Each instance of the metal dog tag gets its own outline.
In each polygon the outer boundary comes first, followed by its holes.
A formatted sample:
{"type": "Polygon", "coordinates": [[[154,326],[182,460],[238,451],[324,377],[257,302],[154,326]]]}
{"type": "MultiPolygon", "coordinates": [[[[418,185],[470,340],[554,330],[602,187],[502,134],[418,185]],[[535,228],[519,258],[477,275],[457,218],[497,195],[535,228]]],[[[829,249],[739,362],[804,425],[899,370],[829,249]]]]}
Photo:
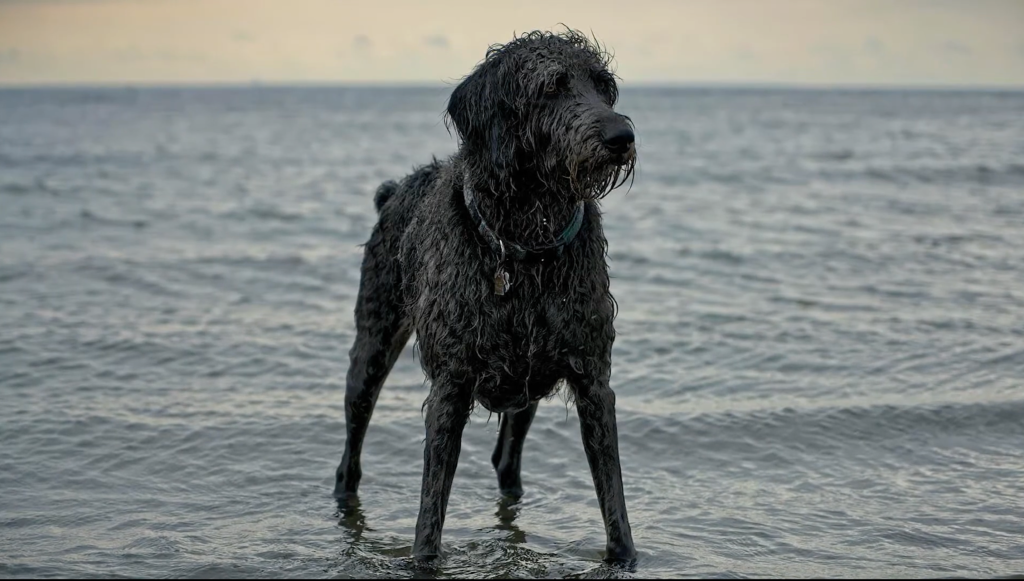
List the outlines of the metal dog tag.
{"type": "Polygon", "coordinates": [[[498,296],[504,296],[510,287],[509,275],[503,268],[506,256],[503,242],[499,238],[500,255],[496,269],[494,280],[494,293],[498,296]]]}
{"type": "Polygon", "coordinates": [[[499,268],[494,277],[494,291],[495,295],[502,296],[506,294],[510,287],[509,274],[503,270],[499,268]]]}

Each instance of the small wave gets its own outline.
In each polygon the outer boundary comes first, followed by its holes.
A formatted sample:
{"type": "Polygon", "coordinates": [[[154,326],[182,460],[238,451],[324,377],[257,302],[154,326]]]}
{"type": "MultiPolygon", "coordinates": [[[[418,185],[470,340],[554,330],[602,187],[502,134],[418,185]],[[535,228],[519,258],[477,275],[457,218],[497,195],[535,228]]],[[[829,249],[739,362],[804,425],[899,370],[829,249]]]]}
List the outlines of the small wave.
{"type": "MultiPolygon", "coordinates": [[[[718,248],[704,250],[696,252],[695,256],[701,259],[713,262],[723,263],[733,265],[739,265],[745,262],[744,257],[736,253],[718,248]]],[[[691,250],[683,248],[681,254],[686,255],[690,254],[691,250]]]]}
{"type": "Polygon", "coordinates": [[[103,259],[86,258],[79,262],[75,267],[77,271],[86,276],[119,287],[129,287],[153,295],[171,297],[177,297],[181,294],[159,280],[142,272],[141,266],[128,262],[115,262],[103,259]]]}
{"type": "Polygon", "coordinates": [[[282,270],[291,271],[308,267],[312,264],[300,254],[288,253],[290,254],[272,254],[263,256],[245,255],[222,255],[198,258],[194,262],[201,264],[249,268],[261,270],[282,270]]]}
{"type": "Polygon", "coordinates": [[[149,225],[148,221],[139,219],[135,220],[130,220],[110,218],[99,215],[87,209],[82,209],[80,215],[83,221],[90,222],[97,224],[109,226],[128,227],[137,229],[141,229],[145,228],[149,225]]]}
{"type": "Polygon", "coordinates": [[[0,265],[0,283],[8,283],[29,276],[33,271],[32,266],[22,265],[0,265]]]}
{"type": "Polygon", "coordinates": [[[251,219],[284,222],[295,222],[303,220],[307,217],[300,213],[288,211],[273,205],[258,204],[241,210],[236,210],[228,212],[222,215],[224,218],[243,221],[251,219]]]}
{"type": "Polygon", "coordinates": [[[998,245],[1005,244],[1006,240],[1001,236],[992,234],[978,233],[969,233],[965,234],[949,234],[929,235],[921,234],[915,235],[911,238],[915,243],[935,248],[944,247],[961,247],[979,243],[985,243],[998,245]]]}
{"type": "Polygon", "coordinates": [[[816,159],[828,161],[846,161],[855,157],[854,151],[849,149],[840,149],[838,150],[824,151],[811,155],[816,159]]]}
{"type": "Polygon", "coordinates": [[[75,152],[73,153],[40,153],[25,155],[15,155],[0,153],[0,167],[8,167],[18,169],[22,169],[28,166],[40,165],[64,168],[93,168],[108,165],[123,167],[138,167],[144,165],[146,161],[145,155],[140,152],[112,152],[99,154],[91,153],[75,152]]]}
{"type": "Polygon", "coordinates": [[[48,185],[42,177],[37,177],[30,182],[23,181],[0,183],[0,194],[5,194],[15,196],[25,196],[39,193],[53,195],[57,195],[60,193],[48,185]]]}
{"type": "Polygon", "coordinates": [[[651,259],[648,257],[638,253],[616,252],[609,252],[609,260],[613,262],[621,262],[626,264],[641,265],[651,264],[651,259]]]}
{"type": "Polygon", "coordinates": [[[152,536],[145,536],[135,539],[122,548],[123,552],[128,553],[173,554],[181,551],[181,544],[174,539],[164,535],[154,535],[152,536]]]}
{"type": "Polygon", "coordinates": [[[967,404],[953,403],[930,405],[895,405],[889,404],[810,407],[802,408],[789,407],[743,411],[728,410],[699,413],[681,420],[676,415],[660,416],[654,422],[648,413],[623,413],[623,428],[619,431],[655,450],[661,444],[668,446],[677,445],[681,438],[699,437],[781,443],[798,446],[803,449],[832,448],[854,442],[887,442],[902,435],[913,434],[917,437],[962,433],[1017,434],[1024,420],[1024,400],[1005,401],[967,404]],[[697,432],[688,436],[681,432],[697,432]]]}
{"type": "Polygon", "coordinates": [[[0,193],[4,194],[19,195],[26,195],[40,190],[35,184],[31,185],[18,182],[7,182],[9,183],[0,184],[0,193]]]}
{"type": "Polygon", "coordinates": [[[1002,204],[998,205],[993,209],[992,214],[999,216],[1017,216],[1024,215],[1024,203],[1017,202],[1012,204],[1002,204]]]}
{"type": "Polygon", "coordinates": [[[932,167],[912,166],[895,166],[883,167],[871,166],[855,172],[846,171],[824,170],[820,172],[830,179],[839,180],[861,177],[874,181],[896,184],[920,183],[927,184],[943,184],[1013,186],[1024,185],[1024,164],[1013,163],[1000,166],[993,166],[986,164],[954,165],[932,167]]]}

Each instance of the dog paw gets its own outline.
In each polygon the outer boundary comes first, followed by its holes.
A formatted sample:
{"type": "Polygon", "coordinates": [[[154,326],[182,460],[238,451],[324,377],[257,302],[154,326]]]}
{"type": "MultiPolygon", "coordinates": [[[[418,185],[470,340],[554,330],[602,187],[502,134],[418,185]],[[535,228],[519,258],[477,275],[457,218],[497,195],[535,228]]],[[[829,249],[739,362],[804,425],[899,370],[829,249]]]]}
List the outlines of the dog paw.
{"type": "Polygon", "coordinates": [[[336,476],[335,486],[333,492],[333,497],[339,501],[353,497],[356,495],[361,477],[361,473],[356,469],[351,469],[347,471],[339,470],[336,476]]]}
{"type": "Polygon", "coordinates": [[[348,489],[343,483],[339,482],[335,487],[332,494],[333,498],[338,502],[339,506],[344,506],[353,503],[357,501],[357,496],[356,491],[348,489]]]}
{"type": "Polygon", "coordinates": [[[500,465],[496,466],[498,486],[503,498],[519,499],[524,492],[520,475],[518,469],[500,465]]]}
{"type": "Polygon", "coordinates": [[[422,571],[429,571],[437,568],[441,561],[441,553],[431,553],[429,554],[414,554],[412,558],[412,564],[415,569],[422,571]]]}
{"type": "Polygon", "coordinates": [[[632,570],[635,566],[637,558],[636,550],[631,546],[614,546],[609,544],[606,548],[605,556],[603,560],[608,564],[632,570]]]}

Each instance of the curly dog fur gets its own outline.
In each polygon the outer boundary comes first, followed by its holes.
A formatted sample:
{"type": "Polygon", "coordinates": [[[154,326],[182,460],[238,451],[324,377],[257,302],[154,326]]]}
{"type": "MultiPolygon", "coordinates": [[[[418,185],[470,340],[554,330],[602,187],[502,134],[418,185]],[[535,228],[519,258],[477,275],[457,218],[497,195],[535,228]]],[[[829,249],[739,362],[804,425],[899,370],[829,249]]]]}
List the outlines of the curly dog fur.
{"type": "Polygon", "coordinates": [[[423,368],[432,386],[427,401],[423,485],[413,553],[424,561],[439,555],[447,502],[460,452],[462,432],[475,402],[501,414],[498,441],[492,458],[501,491],[508,496],[521,496],[520,461],[524,440],[540,400],[566,382],[575,404],[607,534],[607,561],[632,562],[636,556],[624,501],[614,408],[615,396],[609,385],[616,304],[611,296],[599,199],[631,177],[636,157],[631,121],[613,110],[618,94],[616,78],[609,69],[610,57],[598,44],[577,31],[533,32],[489,49],[485,59],[451,92],[445,123],[456,130],[461,146],[450,159],[422,166],[399,182],[382,183],[374,198],[380,217],[366,246],[355,314],[357,336],[350,353],[346,398],[347,446],[336,476],[335,496],[343,505],[356,494],[361,475],[360,452],[372,411],[386,376],[414,330],[423,368]],[[533,248],[558,246],[555,252],[535,252],[502,262],[478,225],[482,219],[502,246],[533,248]],[[495,272],[504,269],[511,284],[503,296],[495,293],[495,272]],[[577,234],[565,227],[582,213],[577,234]],[[477,202],[478,217],[467,208],[468,195],[477,202]],[[560,245],[556,241],[568,232],[572,240],[560,245]]]}

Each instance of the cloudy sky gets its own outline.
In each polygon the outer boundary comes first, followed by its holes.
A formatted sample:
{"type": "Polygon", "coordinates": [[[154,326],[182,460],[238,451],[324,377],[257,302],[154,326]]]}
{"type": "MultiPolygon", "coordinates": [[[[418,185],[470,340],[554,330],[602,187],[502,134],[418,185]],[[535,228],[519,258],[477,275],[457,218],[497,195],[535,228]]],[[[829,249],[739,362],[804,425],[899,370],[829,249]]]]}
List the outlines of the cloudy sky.
{"type": "Polygon", "coordinates": [[[594,34],[615,52],[619,73],[627,83],[796,83],[800,84],[1024,86],[1024,0],[507,0],[500,2],[473,0],[0,0],[0,84],[89,83],[361,82],[440,83],[458,79],[480,60],[488,44],[509,40],[517,32],[565,24],[594,34]]]}

